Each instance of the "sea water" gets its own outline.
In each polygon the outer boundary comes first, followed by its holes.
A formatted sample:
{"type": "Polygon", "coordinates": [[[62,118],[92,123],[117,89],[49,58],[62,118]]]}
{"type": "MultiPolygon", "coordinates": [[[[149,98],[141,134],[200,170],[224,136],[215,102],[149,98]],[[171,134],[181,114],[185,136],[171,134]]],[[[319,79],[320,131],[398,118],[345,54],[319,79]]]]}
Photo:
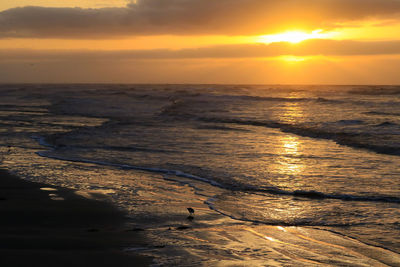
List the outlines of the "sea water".
{"type": "Polygon", "coordinates": [[[175,85],[111,85],[103,84],[14,85],[0,86],[0,133],[1,165],[26,179],[73,188],[86,197],[107,199],[130,213],[132,226],[143,231],[150,241],[147,247],[124,249],[155,256],[155,265],[275,265],[304,266],[321,264],[355,266],[400,265],[400,141],[400,86],[394,86],[175,85]],[[195,209],[194,219],[188,220],[187,206],[195,209]]]}

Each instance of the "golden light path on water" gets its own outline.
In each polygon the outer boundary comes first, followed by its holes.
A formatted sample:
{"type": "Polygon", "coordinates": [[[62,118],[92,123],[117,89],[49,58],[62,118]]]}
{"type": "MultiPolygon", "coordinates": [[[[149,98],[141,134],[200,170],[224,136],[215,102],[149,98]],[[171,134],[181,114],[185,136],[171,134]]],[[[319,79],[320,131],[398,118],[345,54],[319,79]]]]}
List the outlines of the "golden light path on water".
{"type": "MultiPolygon", "coordinates": [[[[278,147],[280,148],[279,154],[283,156],[279,159],[280,168],[279,172],[283,174],[296,175],[304,171],[305,166],[302,162],[302,158],[297,157],[302,154],[302,145],[301,141],[297,136],[293,135],[284,135],[279,141],[280,143],[278,147]]],[[[303,111],[301,107],[295,102],[291,103],[287,103],[284,113],[282,114],[283,122],[290,124],[297,122],[303,117],[303,111]]]]}
{"type": "Polygon", "coordinates": [[[294,136],[286,136],[285,138],[281,139],[282,154],[286,156],[281,159],[279,163],[280,163],[281,167],[281,173],[286,174],[292,175],[296,175],[300,173],[304,170],[305,166],[302,164],[302,160],[295,157],[301,154],[301,143],[300,143],[298,138],[294,136]]]}

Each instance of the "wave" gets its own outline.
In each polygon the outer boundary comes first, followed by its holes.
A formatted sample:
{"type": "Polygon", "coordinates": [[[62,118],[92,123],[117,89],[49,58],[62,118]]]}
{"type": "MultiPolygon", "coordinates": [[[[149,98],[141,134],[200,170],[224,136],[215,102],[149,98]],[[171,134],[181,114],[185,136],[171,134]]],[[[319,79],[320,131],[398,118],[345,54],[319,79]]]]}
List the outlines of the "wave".
{"type": "Polygon", "coordinates": [[[370,112],[366,112],[363,114],[370,115],[386,116],[400,116],[400,113],[389,112],[373,111],[368,111],[370,112]]]}
{"type": "Polygon", "coordinates": [[[303,198],[308,199],[333,199],[345,201],[369,202],[374,202],[395,203],[400,203],[400,197],[383,195],[367,196],[356,195],[346,194],[330,194],[312,190],[302,190],[288,191],[275,188],[270,188],[268,189],[258,189],[255,191],[266,193],[278,195],[287,195],[295,197],[303,198]]]}
{"type": "MultiPolygon", "coordinates": [[[[313,97],[312,96],[308,97],[286,97],[266,96],[244,95],[227,95],[223,94],[217,95],[200,94],[195,98],[199,99],[201,97],[207,98],[210,97],[213,99],[232,100],[256,101],[275,102],[305,103],[310,102],[325,104],[348,104],[363,105],[370,104],[370,101],[351,99],[335,99],[317,96],[313,97]]],[[[392,103],[398,103],[397,101],[392,103]]],[[[392,102],[387,102],[390,103],[392,102]]]]}
{"type": "Polygon", "coordinates": [[[339,120],[341,121],[337,121],[336,123],[342,125],[360,125],[365,123],[364,121],[360,120],[339,120]]]}
{"type": "Polygon", "coordinates": [[[305,98],[299,97],[272,97],[262,96],[240,95],[215,95],[217,96],[213,96],[215,99],[222,98],[225,100],[231,99],[235,100],[240,99],[238,100],[253,101],[278,102],[315,102],[326,103],[341,104],[346,102],[342,100],[331,99],[320,97],[303,97],[305,98]]]}
{"type": "Polygon", "coordinates": [[[158,115],[161,116],[167,115],[168,116],[172,116],[179,115],[182,117],[189,114],[186,114],[185,109],[188,105],[186,102],[181,99],[172,99],[174,100],[170,100],[170,103],[164,106],[161,110],[158,115]]]}
{"type": "Polygon", "coordinates": [[[215,125],[201,125],[196,127],[198,128],[196,129],[212,130],[229,131],[235,131],[244,132],[248,132],[249,130],[237,128],[223,126],[215,125]]]}
{"type": "Polygon", "coordinates": [[[375,126],[380,127],[389,127],[398,126],[398,124],[387,121],[384,122],[377,125],[375,126]]]}
{"type": "Polygon", "coordinates": [[[212,210],[222,215],[230,218],[234,220],[241,221],[250,222],[254,224],[258,224],[278,226],[285,226],[289,227],[294,226],[294,227],[299,226],[309,226],[332,227],[342,227],[357,226],[364,225],[367,223],[359,222],[346,222],[342,223],[336,222],[320,221],[314,220],[310,218],[303,218],[297,219],[290,221],[263,218],[262,220],[253,218],[236,216],[232,214],[225,212],[217,207],[212,203],[216,200],[214,198],[210,198],[203,202],[212,210]]]}
{"type": "Polygon", "coordinates": [[[358,88],[348,91],[349,94],[362,95],[400,95],[400,87],[399,87],[395,86],[397,87],[372,87],[362,88],[358,88]]]}
{"type": "Polygon", "coordinates": [[[249,101],[262,101],[281,102],[303,102],[314,101],[317,99],[313,98],[295,98],[275,97],[267,97],[257,96],[239,95],[235,96],[227,95],[222,95],[224,96],[219,96],[217,97],[222,97],[225,99],[231,98],[235,99],[239,99],[249,101]]]}
{"type": "Polygon", "coordinates": [[[293,103],[300,102],[308,102],[325,103],[340,104],[348,102],[364,103],[359,101],[352,101],[350,100],[346,101],[333,99],[329,99],[321,97],[307,97],[303,98],[283,97],[256,96],[248,95],[222,95],[202,94],[190,95],[185,94],[174,96],[170,96],[164,100],[169,100],[170,103],[163,108],[162,113],[167,113],[173,111],[173,112],[182,107],[188,104],[191,100],[195,99],[197,103],[203,101],[205,103],[209,103],[210,99],[214,101],[243,101],[256,102],[289,102],[293,103]]]}
{"type": "Polygon", "coordinates": [[[124,164],[101,161],[92,160],[79,158],[71,158],[53,155],[48,155],[49,151],[40,151],[35,153],[42,157],[50,158],[63,161],[73,162],[86,163],[105,166],[114,167],[126,170],[138,170],[150,172],[160,173],[170,175],[174,175],[174,176],[187,178],[204,182],[209,183],[209,184],[223,188],[221,184],[212,180],[201,177],[183,172],[178,170],[172,170],[160,168],[156,168],[136,166],[124,164]]]}
{"type": "MultiPolygon", "coordinates": [[[[315,127],[309,127],[301,125],[294,125],[280,122],[272,121],[244,120],[242,119],[226,118],[204,117],[198,117],[197,119],[202,121],[216,123],[224,123],[256,126],[280,129],[281,131],[295,134],[301,136],[322,139],[326,139],[334,141],[339,144],[355,148],[366,149],[377,153],[400,156],[400,147],[375,144],[371,143],[370,140],[371,136],[367,134],[354,133],[338,132],[330,131],[315,127]]],[[[361,121],[357,121],[357,123],[361,123],[361,121]]]]}
{"type": "Polygon", "coordinates": [[[183,171],[160,168],[155,168],[138,166],[100,161],[78,158],[71,158],[53,155],[48,155],[49,151],[40,151],[36,153],[40,156],[64,161],[86,163],[105,166],[114,167],[126,170],[137,170],[164,174],[174,176],[187,178],[189,179],[207,183],[214,186],[232,191],[238,191],[252,193],[265,193],[273,195],[290,196],[313,200],[314,199],[334,199],[346,201],[377,202],[400,203],[400,198],[395,196],[383,196],[379,195],[375,196],[363,196],[344,194],[331,194],[315,191],[298,190],[292,191],[283,190],[276,187],[270,187],[258,188],[250,185],[240,184],[230,185],[217,182],[211,179],[206,178],[183,172],[183,171]]]}

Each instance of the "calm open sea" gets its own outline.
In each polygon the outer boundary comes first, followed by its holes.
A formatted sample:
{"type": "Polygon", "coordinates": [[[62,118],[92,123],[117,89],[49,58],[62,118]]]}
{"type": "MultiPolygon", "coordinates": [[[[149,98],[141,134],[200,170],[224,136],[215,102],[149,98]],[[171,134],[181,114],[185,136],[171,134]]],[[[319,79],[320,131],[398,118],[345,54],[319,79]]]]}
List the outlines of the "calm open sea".
{"type": "Polygon", "coordinates": [[[357,266],[400,265],[400,86],[318,86],[226,85],[0,85],[0,149],[2,153],[2,165],[26,179],[74,188],[87,197],[98,198],[102,194],[119,206],[129,211],[132,227],[143,228],[149,239],[149,247],[124,249],[156,256],[155,265],[269,265],[304,266],[319,264],[357,266]],[[195,208],[194,220],[188,220],[186,206],[195,208]]]}

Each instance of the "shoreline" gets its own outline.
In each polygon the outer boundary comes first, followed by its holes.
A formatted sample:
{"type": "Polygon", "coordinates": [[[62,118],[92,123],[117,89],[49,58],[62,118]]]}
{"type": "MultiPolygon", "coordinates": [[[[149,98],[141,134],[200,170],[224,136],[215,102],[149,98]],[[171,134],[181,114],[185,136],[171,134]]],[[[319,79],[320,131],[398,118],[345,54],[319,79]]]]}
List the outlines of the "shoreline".
{"type": "Polygon", "coordinates": [[[85,198],[77,194],[72,190],[24,180],[10,173],[6,170],[0,168],[0,211],[1,215],[0,226],[0,265],[5,266],[138,266],[148,266],[153,262],[151,258],[123,252],[123,247],[142,246],[146,244],[143,236],[140,232],[130,231],[125,226],[127,219],[125,213],[109,203],[85,198]]]}
{"type": "MultiPolygon", "coordinates": [[[[278,266],[287,265],[306,266],[323,264],[333,266],[378,266],[382,265],[399,266],[400,258],[398,254],[385,248],[371,245],[342,234],[316,228],[259,224],[247,222],[240,223],[227,217],[216,214],[203,206],[204,202],[200,199],[190,204],[196,211],[196,220],[187,220],[186,214],[180,212],[186,209],[187,203],[176,204],[175,208],[171,209],[168,217],[163,217],[163,223],[152,229],[132,228],[127,226],[128,220],[124,211],[118,209],[111,203],[85,198],[73,190],[25,180],[0,169],[0,211],[3,216],[0,222],[0,266],[58,266],[150,266],[153,258],[137,255],[135,251],[145,251],[147,255],[153,255],[164,266],[190,265],[195,266],[205,263],[212,266],[225,265],[278,266]]],[[[139,216],[133,221],[150,218],[139,216]]]]}

